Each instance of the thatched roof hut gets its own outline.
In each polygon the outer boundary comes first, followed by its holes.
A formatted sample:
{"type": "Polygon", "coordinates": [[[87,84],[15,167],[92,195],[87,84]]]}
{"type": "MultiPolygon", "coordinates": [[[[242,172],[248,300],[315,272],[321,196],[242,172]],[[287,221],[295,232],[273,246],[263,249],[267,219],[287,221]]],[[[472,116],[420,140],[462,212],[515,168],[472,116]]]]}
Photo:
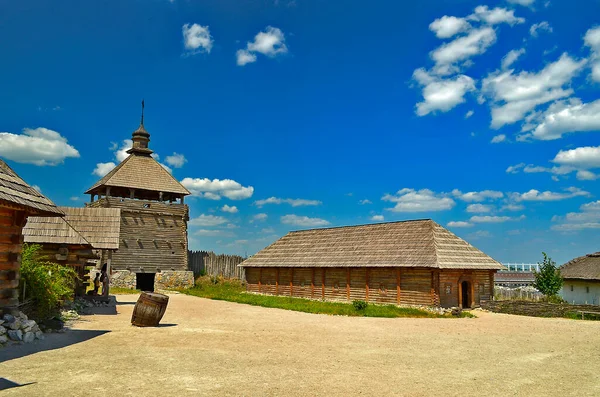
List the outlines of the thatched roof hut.
{"type": "Polygon", "coordinates": [[[490,298],[493,293],[493,273],[504,268],[501,264],[433,221],[419,220],[306,230],[291,232],[239,265],[245,268],[249,291],[272,293],[281,293],[314,298],[341,300],[362,299],[385,303],[460,306],[470,307],[490,298]]]}
{"type": "Polygon", "coordinates": [[[564,279],[564,284],[561,293],[562,298],[571,303],[580,304],[596,304],[600,305],[600,252],[596,252],[573,259],[560,267],[561,274],[564,279]]]}
{"type": "Polygon", "coordinates": [[[2,249],[0,253],[0,308],[17,306],[18,302],[18,295],[20,260],[23,238],[22,230],[29,216],[36,215],[59,217],[63,214],[51,201],[29,185],[14,172],[5,162],[0,159],[0,245],[2,249]]]}

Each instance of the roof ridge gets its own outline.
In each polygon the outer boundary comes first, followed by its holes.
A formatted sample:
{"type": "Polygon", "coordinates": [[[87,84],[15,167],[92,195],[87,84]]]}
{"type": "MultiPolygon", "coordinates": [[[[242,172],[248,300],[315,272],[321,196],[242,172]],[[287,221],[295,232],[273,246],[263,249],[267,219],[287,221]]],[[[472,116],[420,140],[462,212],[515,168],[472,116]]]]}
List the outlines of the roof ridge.
{"type": "Polygon", "coordinates": [[[287,233],[296,233],[312,231],[319,230],[326,230],[348,228],[371,227],[392,224],[405,223],[416,222],[433,221],[429,218],[424,218],[422,219],[414,219],[395,221],[381,222],[375,223],[371,223],[356,225],[347,225],[326,227],[322,227],[306,229],[292,230],[287,233]]]}

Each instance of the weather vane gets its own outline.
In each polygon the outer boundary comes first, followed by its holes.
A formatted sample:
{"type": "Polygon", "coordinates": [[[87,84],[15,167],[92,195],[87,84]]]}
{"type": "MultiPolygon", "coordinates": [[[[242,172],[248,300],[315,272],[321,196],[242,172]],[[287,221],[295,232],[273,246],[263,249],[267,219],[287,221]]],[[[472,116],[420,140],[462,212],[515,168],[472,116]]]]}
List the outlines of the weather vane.
{"type": "Polygon", "coordinates": [[[141,119],[141,123],[143,126],[144,118],[144,100],[142,100],[142,108],[141,119]]]}

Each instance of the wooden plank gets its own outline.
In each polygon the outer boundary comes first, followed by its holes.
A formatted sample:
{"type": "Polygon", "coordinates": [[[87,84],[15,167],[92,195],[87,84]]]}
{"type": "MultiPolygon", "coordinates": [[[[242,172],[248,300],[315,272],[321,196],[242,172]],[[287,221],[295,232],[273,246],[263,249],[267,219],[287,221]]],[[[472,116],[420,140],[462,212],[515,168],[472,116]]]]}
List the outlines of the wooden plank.
{"type": "Polygon", "coordinates": [[[262,292],[261,289],[262,273],[262,268],[259,268],[259,272],[258,287],[259,293],[262,292]]]}
{"type": "Polygon", "coordinates": [[[314,290],[315,268],[311,268],[311,298],[314,298],[314,290]]]}
{"type": "Polygon", "coordinates": [[[278,268],[276,268],[276,272],[275,289],[275,294],[278,295],[279,293],[279,273],[280,269],[278,268]]]}
{"type": "Polygon", "coordinates": [[[369,281],[370,269],[368,268],[366,268],[366,275],[365,292],[365,296],[366,302],[369,302],[369,281]]]}
{"type": "Polygon", "coordinates": [[[293,287],[294,273],[294,269],[292,266],[291,270],[290,287],[290,296],[293,296],[293,287]]]}
{"type": "Polygon", "coordinates": [[[321,273],[322,273],[322,277],[321,284],[322,285],[321,298],[324,299],[325,297],[325,280],[326,268],[323,267],[321,273]]]}
{"type": "Polygon", "coordinates": [[[397,292],[397,304],[400,305],[401,289],[401,279],[400,268],[397,268],[396,271],[396,278],[397,292]]]}
{"type": "Polygon", "coordinates": [[[349,302],[350,301],[350,267],[346,268],[346,298],[349,302]]]}

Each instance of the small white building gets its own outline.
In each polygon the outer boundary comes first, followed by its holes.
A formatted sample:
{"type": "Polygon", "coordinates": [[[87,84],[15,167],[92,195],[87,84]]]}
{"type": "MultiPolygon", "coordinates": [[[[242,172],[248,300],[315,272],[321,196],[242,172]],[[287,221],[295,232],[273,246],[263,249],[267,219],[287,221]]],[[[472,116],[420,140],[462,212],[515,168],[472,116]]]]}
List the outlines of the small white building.
{"type": "Polygon", "coordinates": [[[560,270],[564,280],[564,285],[560,292],[560,296],[569,303],[578,304],[585,304],[600,305],[600,252],[595,253],[576,258],[561,266],[560,270]]]}

